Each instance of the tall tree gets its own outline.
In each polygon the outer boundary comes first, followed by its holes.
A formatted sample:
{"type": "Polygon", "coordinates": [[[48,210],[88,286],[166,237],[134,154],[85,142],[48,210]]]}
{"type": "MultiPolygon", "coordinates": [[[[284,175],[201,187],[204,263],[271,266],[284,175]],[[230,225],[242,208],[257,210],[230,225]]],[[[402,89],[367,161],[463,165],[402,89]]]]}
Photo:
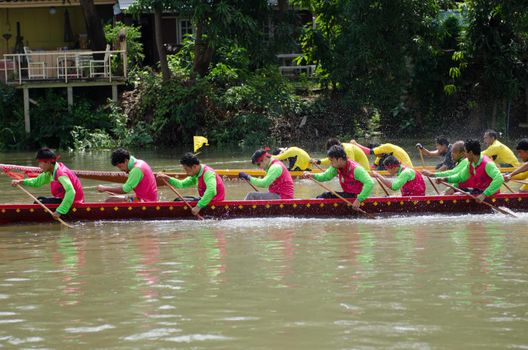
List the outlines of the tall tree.
{"type": "Polygon", "coordinates": [[[81,8],[84,16],[87,32],[88,37],[90,44],[90,48],[95,51],[101,51],[105,50],[106,42],[103,28],[103,24],[98,13],[93,0],[80,0],[81,8]]]}

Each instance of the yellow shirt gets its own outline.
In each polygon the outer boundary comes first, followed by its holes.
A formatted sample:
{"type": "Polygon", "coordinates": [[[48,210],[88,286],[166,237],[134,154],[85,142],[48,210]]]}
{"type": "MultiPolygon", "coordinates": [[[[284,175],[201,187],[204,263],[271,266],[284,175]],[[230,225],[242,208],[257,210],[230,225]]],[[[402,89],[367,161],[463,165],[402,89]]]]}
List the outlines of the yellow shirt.
{"type": "MultiPolygon", "coordinates": [[[[349,159],[356,162],[368,171],[370,171],[370,167],[368,159],[363,150],[355,145],[350,143],[341,143],[342,146],[348,158],[349,159]]],[[[321,159],[321,165],[329,165],[331,161],[327,158],[323,158],[325,159],[321,159]]]]}
{"type": "Polygon", "coordinates": [[[380,158],[383,154],[387,154],[392,155],[398,159],[402,165],[409,167],[413,167],[411,160],[407,152],[400,147],[389,143],[385,143],[373,149],[373,152],[376,156],[375,165],[379,165],[380,158]]]}
{"type": "Polygon", "coordinates": [[[298,168],[303,171],[309,169],[310,169],[311,165],[310,160],[311,159],[308,153],[302,149],[297,147],[289,147],[278,155],[272,156],[272,158],[279,160],[285,160],[293,157],[297,157],[292,169],[298,168]]]}
{"type": "Polygon", "coordinates": [[[519,167],[520,163],[510,148],[503,144],[496,139],[486,150],[481,153],[493,159],[497,164],[510,164],[514,167],[519,167]]]}

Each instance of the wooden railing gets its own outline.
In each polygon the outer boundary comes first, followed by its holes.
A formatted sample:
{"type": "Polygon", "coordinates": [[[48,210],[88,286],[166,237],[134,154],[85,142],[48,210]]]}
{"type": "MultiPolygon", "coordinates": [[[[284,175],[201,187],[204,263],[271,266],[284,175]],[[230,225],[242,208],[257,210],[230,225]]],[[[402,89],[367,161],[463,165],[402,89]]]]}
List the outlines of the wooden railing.
{"type": "Polygon", "coordinates": [[[6,84],[21,85],[30,82],[45,81],[50,82],[64,82],[88,80],[107,81],[112,82],[112,80],[127,78],[127,57],[125,51],[112,50],[104,51],[72,50],[66,50],[62,51],[34,51],[23,54],[4,54],[2,59],[0,59],[0,80],[3,80],[6,84]]]}

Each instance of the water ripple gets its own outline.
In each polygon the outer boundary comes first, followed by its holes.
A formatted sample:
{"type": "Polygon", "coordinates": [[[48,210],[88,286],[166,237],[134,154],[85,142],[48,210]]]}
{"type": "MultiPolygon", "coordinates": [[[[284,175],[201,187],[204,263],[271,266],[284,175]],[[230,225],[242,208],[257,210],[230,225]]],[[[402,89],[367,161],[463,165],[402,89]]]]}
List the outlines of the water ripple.
{"type": "Polygon", "coordinates": [[[108,324],[104,324],[104,325],[88,327],[77,327],[65,328],[65,332],[70,333],[94,333],[109,329],[111,329],[115,328],[115,326],[108,324]]]}

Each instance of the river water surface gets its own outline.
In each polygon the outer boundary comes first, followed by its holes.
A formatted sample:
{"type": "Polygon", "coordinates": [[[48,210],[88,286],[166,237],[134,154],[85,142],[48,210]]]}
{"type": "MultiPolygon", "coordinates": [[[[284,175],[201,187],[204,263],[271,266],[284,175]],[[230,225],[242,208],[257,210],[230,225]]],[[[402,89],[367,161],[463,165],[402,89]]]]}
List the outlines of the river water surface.
{"type": "MultiPolygon", "coordinates": [[[[214,221],[96,222],[78,223],[70,230],[54,224],[0,226],[0,348],[49,349],[455,349],[528,349],[528,213],[514,219],[497,214],[480,215],[395,217],[380,220],[306,219],[282,218],[214,221]]],[[[113,169],[108,163],[108,153],[62,155],[66,164],[75,169],[113,169]]],[[[137,156],[150,161],[155,170],[180,170],[171,154],[141,154],[137,156]]],[[[248,168],[251,164],[240,157],[222,156],[203,160],[217,168],[248,168]]],[[[2,176],[0,202],[30,202],[2,176]]],[[[33,165],[33,153],[11,153],[0,155],[0,162],[33,165]]],[[[228,182],[228,199],[242,198],[250,188],[239,182],[228,182]]],[[[298,197],[309,197],[322,191],[309,182],[296,183],[298,197]]],[[[88,201],[102,200],[104,196],[94,191],[95,182],[84,181],[88,201]]],[[[48,189],[32,190],[36,194],[46,194],[48,189]]],[[[164,199],[172,197],[169,192],[161,191],[164,199]]]]}

